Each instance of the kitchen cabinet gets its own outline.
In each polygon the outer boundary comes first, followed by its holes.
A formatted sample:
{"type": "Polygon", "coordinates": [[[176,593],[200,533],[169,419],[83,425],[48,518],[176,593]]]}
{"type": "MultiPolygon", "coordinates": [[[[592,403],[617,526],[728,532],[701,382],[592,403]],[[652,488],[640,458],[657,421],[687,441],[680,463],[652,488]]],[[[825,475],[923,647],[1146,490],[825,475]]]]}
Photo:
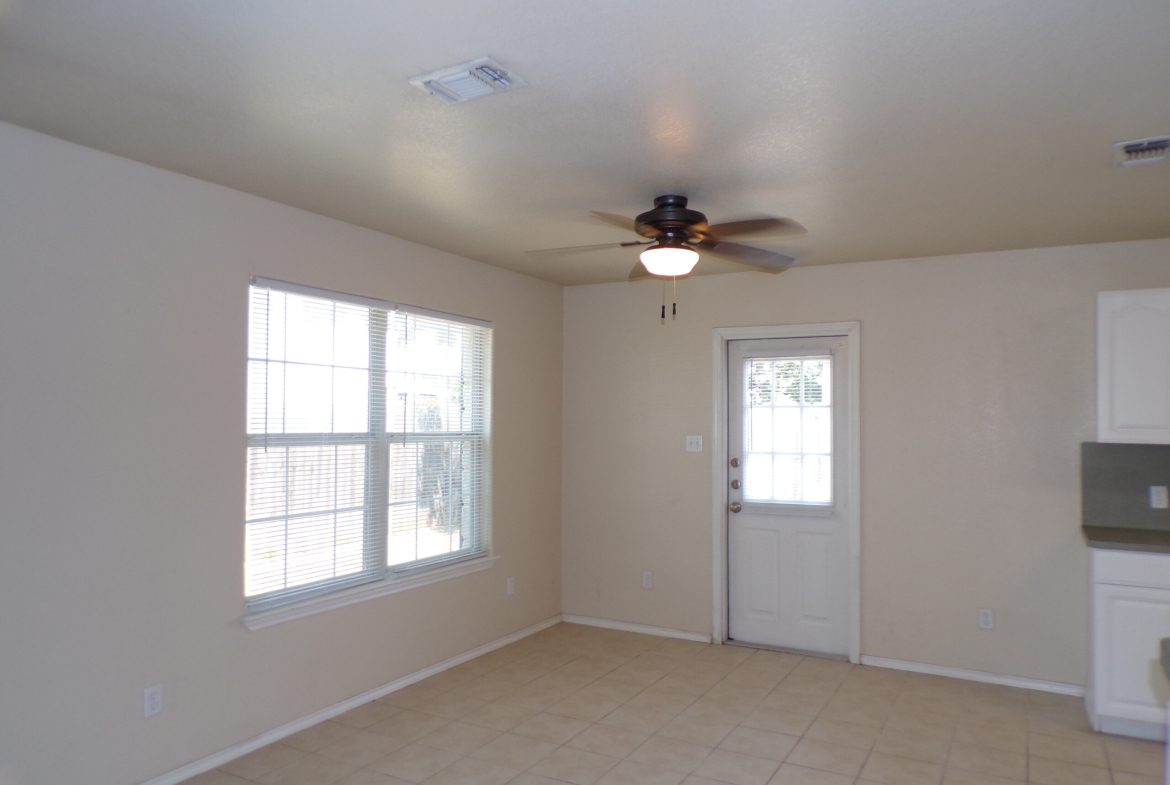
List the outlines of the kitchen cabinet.
{"type": "Polygon", "coordinates": [[[1097,440],[1103,442],[1150,443],[1170,444],[1170,289],[1146,289],[1140,290],[1102,292],[1098,294],[1097,344],[1098,430],[1097,440]]]}
{"type": "Polygon", "coordinates": [[[1167,705],[1170,701],[1170,683],[1162,669],[1160,660],[1161,638],[1170,637],[1170,554],[1093,549],[1091,553],[1092,585],[1092,666],[1086,699],[1092,726],[1099,731],[1163,740],[1167,705]]]}

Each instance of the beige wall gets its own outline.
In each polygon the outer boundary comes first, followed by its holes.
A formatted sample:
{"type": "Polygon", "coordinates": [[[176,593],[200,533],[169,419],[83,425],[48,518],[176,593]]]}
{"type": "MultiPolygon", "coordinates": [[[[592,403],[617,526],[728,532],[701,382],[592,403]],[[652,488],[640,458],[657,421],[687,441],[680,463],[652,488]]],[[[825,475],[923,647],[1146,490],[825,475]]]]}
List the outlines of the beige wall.
{"type": "Polygon", "coordinates": [[[1087,554],[1079,532],[1079,442],[1094,439],[1094,294],[1099,290],[1170,286],[1170,240],[793,269],[777,277],[753,273],[698,278],[678,283],[679,318],[659,325],[660,286],[650,281],[571,288],[565,293],[564,458],[564,612],[707,633],[712,626],[712,455],[684,453],[684,434],[703,434],[711,443],[713,327],[861,321],[862,654],[1064,682],[1083,683],[1086,675],[1087,554]],[[978,632],[975,617],[980,606],[996,609],[997,630],[978,632]],[[655,570],[654,590],[639,589],[640,570],[655,570]]]}
{"type": "Polygon", "coordinates": [[[559,613],[560,409],[562,303],[559,287],[204,183],[0,124],[0,587],[0,785],[122,785],[139,782],[559,613]],[[253,632],[241,626],[245,321],[250,273],[487,318],[495,321],[494,472],[494,550],[500,561],[488,571],[253,632]],[[152,720],[142,718],[142,689],[156,682],[164,685],[165,712],[152,720]],[[505,576],[517,578],[517,594],[505,599],[505,576]]]}

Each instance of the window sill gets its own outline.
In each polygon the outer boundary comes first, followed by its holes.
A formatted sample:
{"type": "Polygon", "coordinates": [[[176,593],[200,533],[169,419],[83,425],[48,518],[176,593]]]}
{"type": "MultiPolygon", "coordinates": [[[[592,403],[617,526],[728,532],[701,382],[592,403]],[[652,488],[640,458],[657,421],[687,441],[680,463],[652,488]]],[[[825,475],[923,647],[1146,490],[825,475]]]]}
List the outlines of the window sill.
{"type": "Polygon", "coordinates": [[[397,578],[389,578],[339,591],[290,605],[247,614],[242,619],[244,626],[251,630],[257,630],[331,610],[490,569],[498,559],[498,556],[485,556],[397,578]]]}

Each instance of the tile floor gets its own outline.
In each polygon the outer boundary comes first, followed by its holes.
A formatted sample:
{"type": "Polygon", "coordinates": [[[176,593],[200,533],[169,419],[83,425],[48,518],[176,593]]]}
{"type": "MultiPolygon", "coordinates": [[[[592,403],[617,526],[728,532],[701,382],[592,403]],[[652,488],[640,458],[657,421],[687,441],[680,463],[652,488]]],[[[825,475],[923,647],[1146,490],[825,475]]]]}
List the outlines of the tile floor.
{"type": "Polygon", "coordinates": [[[561,785],[871,785],[1162,785],[1163,746],[1089,731],[1080,699],[733,646],[715,646],[566,624],[560,624],[278,742],[188,781],[187,785],[561,785]]]}

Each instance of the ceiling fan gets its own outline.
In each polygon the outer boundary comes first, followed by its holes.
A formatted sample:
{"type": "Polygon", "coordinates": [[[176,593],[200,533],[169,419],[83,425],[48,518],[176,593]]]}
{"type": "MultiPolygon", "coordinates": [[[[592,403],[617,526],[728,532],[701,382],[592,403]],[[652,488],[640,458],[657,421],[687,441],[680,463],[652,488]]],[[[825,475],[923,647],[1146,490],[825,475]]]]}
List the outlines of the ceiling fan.
{"type": "Polygon", "coordinates": [[[534,250],[526,253],[535,254],[574,253],[618,247],[647,246],[630,275],[630,280],[652,276],[675,277],[688,275],[699,261],[700,251],[765,271],[777,273],[786,269],[795,261],[793,257],[759,248],[730,242],[725,238],[739,235],[765,233],[776,234],[803,233],[804,229],[794,220],[779,218],[756,218],[709,224],[704,214],[687,207],[688,198],[680,195],[664,195],[654,198],[654,208],[631,219],[620,215],[592,211],[593,216],[603,221],[635,232],[645,239],[633,241],[534,250]]]}

